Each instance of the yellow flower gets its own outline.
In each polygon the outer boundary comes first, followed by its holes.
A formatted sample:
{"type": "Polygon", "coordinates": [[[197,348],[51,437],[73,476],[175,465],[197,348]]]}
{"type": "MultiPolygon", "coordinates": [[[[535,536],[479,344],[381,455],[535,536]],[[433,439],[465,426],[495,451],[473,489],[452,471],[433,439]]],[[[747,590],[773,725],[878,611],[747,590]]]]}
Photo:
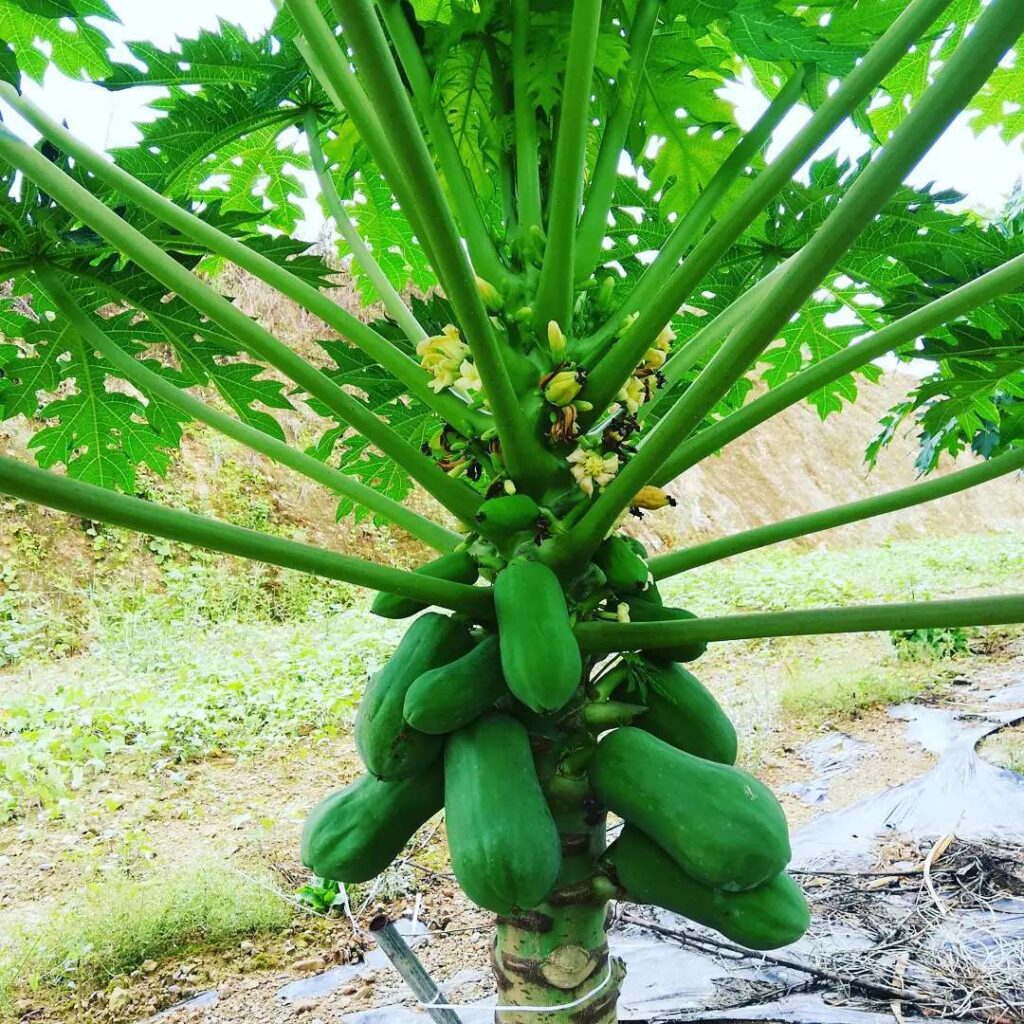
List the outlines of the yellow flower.
{"type": "Polygon", "coordinates": [[[581,489],[589,496],[593,496],[595,485],[599,489],[607,485],[615,476],[619,467],[619,459],[613,454],[605,455],[598,451],[579,446],[568,458],[572,475],[581,489]]]}
{"type": "Polygon", "coordinates": [[[547,401],[557,406],[565,406],[570,404],[580,392],[582,384],[578,374],[575,370],[563,370],[551,376],[544,387],[544,396],[547,401]]]}
{"type": "Polygon", "coordinates": [[[640,365],[645,368],[657,370],[663,366],[667,358],[676,335],[670,327],[666,326],[659,334],[650,348],[646,352],[640,365]]]}
{"type": "Polygon", "coordinates": [[[455,382],[455,386],[466,392],[478,391],[482,389],[482,383],[479,372],[475,364],[468,360],[463,360],[459,368],[459,377],[455,382]]]}
{"type": "Polygon", "coordinates": [[[645,381],[636,377],[631,377],[619,392],[617,397],[626,407],[629,414],[634,416],[648,398],[648,391],[645,381]]]}
{"type": "Polygon", "coordinates": [[[418,344],[416,349],[422,368],[434,377],[430,385],[435,392],[453,386],[458,378],[461,365],[469,354],[469,349],[462,340],[458,328],[450,324],[443,329],[442,334],[425,339],[418,344]]]}

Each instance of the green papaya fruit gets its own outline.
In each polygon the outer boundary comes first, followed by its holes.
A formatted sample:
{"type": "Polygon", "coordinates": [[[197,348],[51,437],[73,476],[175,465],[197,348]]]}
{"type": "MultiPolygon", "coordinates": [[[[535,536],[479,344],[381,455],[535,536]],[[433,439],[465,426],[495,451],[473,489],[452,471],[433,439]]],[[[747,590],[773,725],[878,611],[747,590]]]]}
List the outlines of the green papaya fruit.
{"type": "Polygon", "coordinates": [[[810,921],[809,909],[800,887],[784,872],[755,888],[738,892],[729,892],[702,885],[685,874],[655,842],[632,824],[627,824],[602,857],[602,864],[612,875],[630,902],[660,906],[720,932],[724,936],[750,949],[769,951],[795,942],[808,928],[810,921]]]}
{"type": "Polygon", "coordinates": [[[474,518],[490,532],[501,534],[510,534],[534,529],[541,514],[541,509],[533,498],[527,494],[516,494],[500,496],[486,500],[480,506],[474,518]]]}
{"type": "MultiPolygon", "coordinates": [[[[416,573],[444,580],[472,585],[476,582],[479,574],[476,562],[466,551],[454,551],[441,556],[416,569],[416,573]]],[[[428,605],[408,598],[382,591],[377,593],[371,605],[371,611],[379,616],[392,619],[399,619],[409,617],[425,609],[428,605]]]]}
{"type": "Polygon", "coordinates": [[[466,626],[454,619],[437,613],[427,613],[412,623],[387,665],[370,680],[358,709],[354,729],[355,743],[367,769],[378,778],[390,780],[412,776],[426,767],[440,754],[441,738],[422,733],[408,725],[404,718],[404,703],[407,692],[415,680],[427,671],[459,658],[472,647],[472,638],[466,626]]]}
{"type": "MultiPolygon", "coordinates": [[[[647,592],[641,597],[627,597],[625,600],[628,606],[631,622],[664,622],[693,620],[698,617],[687,610],[666,606],[647,599],[647,592]]],[[[706,652],[707,644],[703,642],[691,642],[651,650],[654,655],[676,662],[688,662],[696,660],[706,652]]]]}
{"type": "Polygon", "coordinates": [[[582,658],[574,635],[561,584],[552,570],[539,562],[516,558],[497,576],[494,587],[494,597],[503,672],[509,688],[520,701],[536,712],[541,713],[558,710],[568,702],[576,691],[582,677],[582,658]]]}
{"type": "Polygon", "coordinates": [[[730,765],[735,764],[738,747],[736,729],[711,692],[694,676],[681,666],[652,657],[643,657],[641,666],[642,680],[637,685],[623,684],[614,693],[616,700],[634,700],[647,706],[646,713],[634,720],[632,724],[656,736],[675,747],[701,758],[730,765]]]}
{"type": "Polygon", "coordinates": [[[638,594],[647,588],[650,574],[646,560],[640,556],[625,537],[614,536],[606,539],[595,554],[595,561],[605,574],[608,583],[616,594],[624,596],[638,594]]]}
{"type": "Polygon", "coordinates": [[[526,728],[514,718],[494,713],[481,718],[448,738],[444,757],[446,827],[453,870],[463,890],[478,905],[500,915],[537,906],[555,884],[561,867],[560,837],[538,780],[526,728]]]}
{"type": "Polygon", "coordinates": [[[644,832],[667,852],[685,873],[702,884],[731,891],[756,888],[783,870],[791,856],[787,822],[777,799],[760,781],[740,769],[695,757],[638,728],[623,727],[602,737],[587,770],[592,788],[598,801],[644,832]]]}
{"type": "Polygon", "coordinates": [[[405,696],[404,716],[407,723],[421,732],[433,734],[447,734],[467,725],[489,709],[508,692],[501,666],[500,645],[497,635],[490,633],[471,650],[451,663],[427,671],[413,682],[405,696]]]}
{"type": "Polygon", "coordinates": [[[439,759],[414,777],[387,782],[365,774],[343,789],[332,794],[318,804],[307,818],[302,835],[301,852],[303,863],[321,877],[345,883],[361,882],[371,879],[387,868],[419,827],[442,807],[444,789],[441,763],[439,759]]]}

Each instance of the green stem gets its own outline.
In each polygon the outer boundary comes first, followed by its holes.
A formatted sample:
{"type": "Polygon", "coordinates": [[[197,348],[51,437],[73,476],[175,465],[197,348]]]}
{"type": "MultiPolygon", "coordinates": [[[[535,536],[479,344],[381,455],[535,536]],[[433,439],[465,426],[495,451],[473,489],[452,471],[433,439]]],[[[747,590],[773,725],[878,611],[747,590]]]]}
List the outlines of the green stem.
{"type": "Polygon", "coordinates": [[[965,39],[871,164],[864,170],[809,242],[787,263],[776,284],[759,305],[758,316],[742,322],[626,466],[607,487],[578,526],[566,547],[569,558],[596,547],[638,490],[653,477],[681,440],[686,438],[786,324],[836,262],[881,209],[905,177],[982,86],[1024,28],[1024,6],[1017,0],[992,0],[965,39]]]}
{"type": "Polygon", "coordinates": [[[648,56],[661,5],[661,0],[639,0],[630,28],[629,43],[629,57],[617,83],[615,106],[607,120],[587,192],[585,205],[576,236],[575,278],[578,282],[588,277],[599,261],[603,241],[607,231],[607,220],[618,174],[618,166],[640,92],[639,84],[648,56]]]}
{"type": "Polygon", "coordinates": [[[532,229],[542,229],[542,208],[539,165],[539,148],[536,118],[536,108],[529,94],[528,81],[528,52],[530,25],[530,0],[512,0],[512,45],[514,116],[516,143],[516,175],[518,218],[521,229],[526,237],[532,229]]]}
{"type": "Polygon", "coordinates": [[[534,325],[540,332],[550,320],[557,322],[566,332],[570,332],[573,301],[576,231],[586,159],[586,143],[590,126],[589,111],[602,4],[600,0],[577,0],[573,3],[568,55],[560,113],[549,203],[547,240],[534,307],[534,325]]]}
{"type": "Polygon", "coordinates": [[[589,622],[578,625],[575,632],[584,653],[608,653],[626,650],[655,650],[680,644],[766,638],[770,637],[951,627],[1002,625],[1024,622],[1024,594],[925,602],[899,603],[842,608],[812,609],[773,613],[757,613],[664,622],[632,623],[589,622]]]}
{"type": "Polygon", "coordinates": [[[253,250],[249,246],[214,227],[136,179],[71,134],[30,100],[17,94],[10,86],[0,82],[0,95],[47,139],[75,158],[76,162],[140,207],[200,244],[244,269],[291,299],[335,329],[403,383],[411,393],[463,433],[473,432],[473,415],[463,402],[449,394],[436,394],[429,386],[430,378],[417,363],[376,332],[318,290],[283,267],[253,250]]]}
{"type": "Polygon", "coordinates": [[[394,594],[486,618],[491,617],[491,597],[487,590],[382,566],[355,557],[343,555],[304,544],[117,493],[2,457],[0,461],[0,492],[18,498],[84,518],[167,539],[394,594]]]}
{"type": "Polygon", "coordinates": [[[662,371],[665,383],[638,412],[638,418],[642,423],[671,391],[674,385],[680,381],[687,372],[710,356],[717,346],[730,335],[735,328],[755,310],[763,297],[774,285],[786,265],[782,263],[759,280],[696,334],[667,361],[662,371]]]}
{"type": "MultiPolygon", "coordinates": [[[[694,291],[703,278],[834,130],[866,100],[878,84],[887,76],[910,47],[916,44],[951,0],[914,0],[848,75],[834,95],[828,97],[789,145],[751,184],[740,199],[726,211],[643,308],[627,298],[625,309],[639,309],[640,315],[627,334],[591,372],[587,397],[599,409],[609,404],[659,332],[694,291]]],[[[613,334],[621,324],[621,318],[613,320],[608,328],[613,334]]]]}
{"type": "Polygon", "coordinates": [[[312,167],[328,211],[358,264],[364,271],[380,297],[385,309],[412,342],[416,343],[427,337],[427,333],[406,304],[366,245],[345,209],[328,169],[319,138],[319,129],[315,111],[311,107],[304,113],[304,126],[310,151],[312,167]]]}
{"type": "Polygon", "coordinates": [[[372,93],[379,115],[388,125],[398,159],[408,168],[411,178],[416,181],[424,227],[437,260],[434,266],[451,302],[481,378],[499,435],[504,462],[511,477],[528,488],[542,488],[546,454],[524,415],[476,284],[475,276],[464,251],[431,158],[393,60],[371,0],[334,0],[335,13],[341,22],[360,69],[372,93]]]}
{"type": "Polygon", "coordinates": [[[674,228],[655,259],[645,271],[629,297],[593,340],[600,343],[635,310],[641,310],[656,297],[678,265],[680,259],[697,243],[710,221],[715,210],[758,152],[768,145],[775,130],[801,98],[806,72],[803,67],[793,73],[762,115],[718,169],[692,206],[674,228]]]}
{"type": "Polygon", "coordinates": [[[420,206],[421,192],[415,179],[393,149],[389,132],[384,128],[376,109],[357,78],[341,45],[319,9],[316,0],[285,0],[284,5],[296,20],[302,36],[296,39],[296,46],[310,70],[337,108],[348,115],[362,140],[390,186],[419,243],[435,271],[439,273],[436,253],[426,227],[420,206]]]}
{"type": "Polygon", "coordinates": [[[437,159],[447,184],[447,195],[461,227],[474,265],[483,276],[497,286],[507,283],[512,276],[502,262],[476,202],[477,189],[468,175],[444,112],[435,96],[434,85],[419,46],[413,34],[400,0],[378,0],[379,7],[412,90],[413,97],[423,122],[432,138],[437,159]]]}
{"type": "Polygon", "coordinates": [[[392,429],[316,367],[307,362],[130,225],[40,153],[20,141],[7,130],[0,127],[0,155],[139,266],[236,338],[245,349],[270,364],[328,407],[337,418],[355,428],[461,519],[471,522],[480,498],[470,487],[447,476],[392,429]]]}
{"type": "Polygon", "coordinates": [[[699,566],[748,551],[897,511],[954,494],[1024,468],[1024,449],[1016,449],[1003,455],[963,470],[887,493],[781,521],[654,558],[649,565],[656,579],[663,579],[699,566]]]}
{"type": "MultiPolygon", "coordinates": [[[[777,414],[807,397],[815,391],[928,332],[999,296],[1024,288],[1024,256],[1019,256],[982,276],[888,325],[876,332],[798,373],[780,385],[684,442],[659,470],[654,480],[660,485],[664,485],[703,459],[777,414]]],[[[755,287],[746,295],[754,295],[755,287]]]]}
{"type": "Polygon", "coordinates": [[[462,541],[460,537],[339,471],[248,424],[215,409],[171,382],[123,350],[77,304],[53,268],[45,263],[35,267],[35,273],[49,297],[78,333],[127,380],[145,392],[163,400],[187,416],[205,424],[236,441],[352,500],[388,520],[439,551],[450,551],[462,541]]]}

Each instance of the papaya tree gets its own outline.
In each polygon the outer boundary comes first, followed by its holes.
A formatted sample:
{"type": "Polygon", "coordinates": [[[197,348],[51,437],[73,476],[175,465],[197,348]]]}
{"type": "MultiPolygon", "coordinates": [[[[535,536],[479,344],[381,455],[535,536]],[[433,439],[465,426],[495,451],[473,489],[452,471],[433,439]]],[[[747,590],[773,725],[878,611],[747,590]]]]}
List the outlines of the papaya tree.
{"type": "Polygon", "coordinates": [[[623,969],[607,953],[607,907],[613,898],[668,907],[755,949],[790,943],[809,923],[801,892],[784,872],[791,852],[781,807],[762,783],[735,767],[736,733],[720,707],[688,668],[712,642],[746,638],[1024,622],[1024,595],[704,617],[665,604],[658,584],[706,562],[927,502],[1024,468],[1024,241],[1015,211],[989,223],[958,208],[959,194],[904,181],[957,117],[1020,145],[1024,8],[1019,0],[846,0],[808,5],[788,0],[282,0],[272,25],[255,39],[228,23],[168,48],[137,41],[119,62],[105,40],[112,13],[103,0],[0,0],[0,99],[42,137],[30,145],[4,124],[0,136],[1,409],[36,423],[30,458],[0,458],[0,492],[100,522],[373,589],[379,616],[413,619],[391,661],[368,684],[354,726],[365,775],[312,810],[302,842],[305,862],[321,876],[356,883],[380,874],[424,821],[444,808],[452,866],[467,896],[497,917],[493,961],[502,1019],[614,1020],[623,969]],[[808,400],[824,418],[854,400],[882,356],[928,361],[907,398],[887,415],[877,445],[908,428],[921,436],[920,469],[969,450],[983,459],[897,491],[652,557],[623,525],[670,504],[668,484],[789,406],[808,400]],[[161,473],[194,420],[333,492],[341,516],[370,516],[418,539],[435,554],[413,573],[140,499],[139,466],[161,473]],[[99,154],[21,90],[50,66],[113,90],[160,87],[137,145],[99,154]],[[324,329],[317,354],[301,354],[217,289],[217,270],[230,263],[302,308],[324,329]],[[370,323],[330,297],[338,265],[294,238],[306,193],[321,202],[363,297],[385,311],[370,323]],[[290,444],[277,414],[304,403],[322,429],[309,449],[290,444]],[[831,136],[854,124],[866,155],[848,161],[828,152],[831,136]],[[762,114],[742,131],[727,87],[758,94],[762,114]],[[766,155],[780,122],[799,107],[803,125],[766,155]],[[408,505],[414,486],[437,501],[434,519],[408,505]],[[609,846],[609,813],[626,823],[609,846]]]}

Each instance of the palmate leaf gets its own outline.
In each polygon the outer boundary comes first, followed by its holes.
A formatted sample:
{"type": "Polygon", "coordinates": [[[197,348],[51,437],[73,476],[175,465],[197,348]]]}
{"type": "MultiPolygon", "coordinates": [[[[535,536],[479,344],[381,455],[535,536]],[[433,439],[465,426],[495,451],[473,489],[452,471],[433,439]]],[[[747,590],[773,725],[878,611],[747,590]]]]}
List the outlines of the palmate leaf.
{"type": "MultiPolygon", "coordinates": [[[[905,187],[899,189],[878,220],[872,222],[760,361],[758,374],[768,387],[775,387],[797,372],[845,347],[857,337],[915,309],[1024,252],[1024,240],[947,208],[961,199],[959,193],[905,187]]],[[[864,163],[852,164],[832,156],[811,166],[808,184],[792,182],[767,212],[722,259],[688,303],[688,310],[672,321],[679,351],[696,332],[784,259],[807,243],[855,180],[864,163]]],[[[617,191],[618,211],[611,255],[658,242],[656,222],[646,209],[640,226],[633,218],[646,193],[624,186],[617,191]]],[[[1024,300],[1012,295],[989,303],[964,319],[997,338],[1021,334],[1017,317],[1024,319],[1024,300]]],[[[808,400],[823,419],[857,398],[857,377],[876,381],[881,371],[869,365],[814,392],[808,400]]],[[[719,417],[729,410],[729,398],[712,413],[719,417]]],[[[908,359],[918,354],[913,346],[904,346],[908,359]]],[[[672,403],[666,399],[651,422],[672,403]]],[[[976,386],[976,372],[967,375],[976,386]]],[[[899,421],[914,410],[910,406],[899,421]]]]}
{"type": "MultiPolygon", "coordinates": [[[[362,397],[366,405],[411,444],[419,448],[443,426],[439,417],[419,402],[405,395],[405,389],[397,380],[357,349],[342,341],[325,340],[320,343],[335,365],[328,373],[340,385],[362,397]]],[[[391,498],[401,501],[412,491],[412,483],[405,472],[344,425],[329,427],[308,451],[323,461],[330,462],[391,498]]],[[[429,334],[436,334],[455,319],[450,304],[440,296],[434,295],[426,301],[414,297],[411,302],[413,313],[429,334]]],[[[411,346],[393,322],[379,319],[372,324],[377,331],[411,354],[411,346]]],[[[344,498],[338,505],[338,518],[354,515],[357,522],[368,516],[369,512],[344,498]]],[[[311,408],[326,417],[326,410],[316,401],[309,401],[311,408]]]]}
{"type": "Polygon", "coordinates": [[[161,475],[166,471],[169,456],[180,443],[180,420],[143,392],[146,402],[109,383],[115,372],[87,346],[66,321],[44,310],[39,318],[13,313],[10,307],[0,315],[0,334],[21,340],[18,358],[7,362],[0,401],[3,417],[22,415],[45,424],[33,434],[29,444],[42,468],[64,465],[71,477],[132,494],[136,486],[136,467],[142,463],[161,475]]]}
{"type": "Polygon", "coordinates": [[[21,86],[21,77],[16,54],[14,50],[4,39],[0,38],[0,81],[11,85],[20,92],[21,86]]]}
{"type": "Polygon", "coordinates": [[[219,18],[217,31],[202,30],[195,39],[179,38],[176,51],[167,51],[148,41],[127,42],[126,47],[141,66],[117,62],[103,81],[104,88],[115,90],[142,85],[174,87],[187,85],[216,86],[264,87],[269,79],[294,77],[296,65],[294,48],[278,46],[269,33],[252,40],[241,27],[219,18]]]}
{"type": "Polygon", "coordinates": [[[110,68],[108,53],[110,42],[102,29],[84,19],[91,17],[113,21],[119,20],[104,0],[0,0],[0,40],[5,40],[15,52],[19,68],[34,81],[41,82],[48,66],[52,64],[64,73],[74,78],[101,78],[110,68]]]}
{"type": "Polygon", "coordinates": [[[434,71],[434,87],[437,101],[441,106],[450,125],[459,154],[480,198],[486,201],[494,194],[496,185],[497,154],[501,135],[508,130],[508,124],[503,124],[495,116],[495,100],[486,40],[479,37],[449,52],[445,60],[434,71]]]}
{"type": "Polygon", "coordinates": [[[179,40],[176,51],[164,52],[149,42],[130,43],[128,48],[145,69],[118,63],[101,83],[114,91],[141,85],[164,85],[170,92],[150,104],[159,117],[140,125],[143,145],[117,150],[114,156],[122,167],[164,195],[196,201],[219,197],[225,211],[243,211],[286,233],[292,233],[303,213],[297,199],[304,195],[304,187],[296,172],[308,168],[308,157],[280,137],[302,117],[296,105],[319,93],[310,85],[305,65],[294,46],[267,33],[251,41],[240,27],[221,21],[218,32],[203,31],[194,39],[179,40]]]}
{"type": "MultiPolygon", "coordinates": [[[[380,174],[369,168],[364,173],[360,173],[353,182],[355,193],[352,200],[346,203],[346,207],[362,238],[394,287],[400,291],[412,288],[425,292],[436,286],[436,278],[409,223],[380,174]]],[[[380,297],[358,261],[352,261],[351,269],[364,303],[370,304],[380,297]]],[[[338,242],[339,255],[345,257],[351,252],[340,236],[338,242]]]]}
{"type": "Polygon", "coordinates": [[[954,455],[968,448],[988,458],[1024,441],[1024,295],[1007,295],[982,311],[927,337],[904,357],[933,362],[934,370],[922,377],[907,399],[889,411],[868,452],[869,461],[875,459],[881,447],[889,443],[909,420],[917,428],[921,449],[916,463],[923,473],[933,469],[944,451],[954,455]]]}

